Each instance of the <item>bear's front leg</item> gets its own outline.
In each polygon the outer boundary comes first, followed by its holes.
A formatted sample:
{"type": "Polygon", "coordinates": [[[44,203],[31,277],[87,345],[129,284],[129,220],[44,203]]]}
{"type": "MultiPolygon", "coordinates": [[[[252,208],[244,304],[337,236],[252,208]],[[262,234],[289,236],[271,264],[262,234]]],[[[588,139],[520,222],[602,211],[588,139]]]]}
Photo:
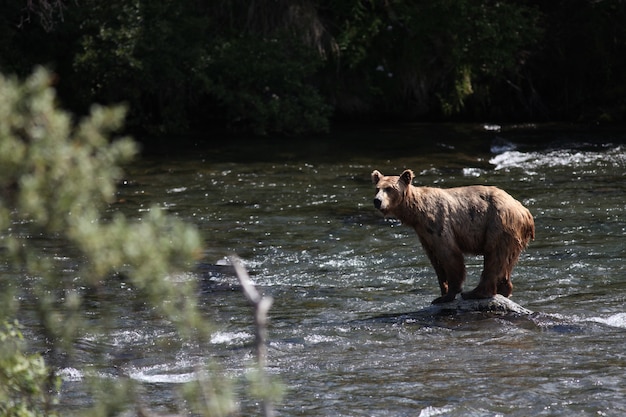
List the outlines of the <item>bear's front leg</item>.
{"type": "Polygon", "coordinates": [[[456,297],[456,293],[448,292],[447,294],[442,296],[438,297],[431,302],[433,304],[439,304],[446,303],[454,301],[455,297],[456,297]]]}
{"type": "Polygon", "coordinates": [[[451,302],[455,299],[456,295],[462,291],[462,285],[466,276],[466,271],[463,254],[459,251],[459,252],[448,253],[447,258],[441,258],[448,260],[442,261],[437,258],[434,262],[431,257],[431,262],[436,271],[441,291],[441,296],[432,301],[432,304],[438,304],[451,302]]]}

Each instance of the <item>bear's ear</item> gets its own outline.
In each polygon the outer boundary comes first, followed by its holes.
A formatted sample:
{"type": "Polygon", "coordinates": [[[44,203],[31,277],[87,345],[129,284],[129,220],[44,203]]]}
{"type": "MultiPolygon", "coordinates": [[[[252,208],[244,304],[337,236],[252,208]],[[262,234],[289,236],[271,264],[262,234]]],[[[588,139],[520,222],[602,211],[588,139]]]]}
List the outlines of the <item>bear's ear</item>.
{"type": "Polygon", "coordinates": [[[414,174],[412,170],[408,169],[401,174],[400,179],[403,182],[407,185],[409,185],[411,184],[414,177],[414,174]]]}
{"type": "Polygon", "coordinates": [[[377,184],[383,176],[384,175],[377,170],[374,170],[371,175],[371,177],[373,184],[377,184]]]}

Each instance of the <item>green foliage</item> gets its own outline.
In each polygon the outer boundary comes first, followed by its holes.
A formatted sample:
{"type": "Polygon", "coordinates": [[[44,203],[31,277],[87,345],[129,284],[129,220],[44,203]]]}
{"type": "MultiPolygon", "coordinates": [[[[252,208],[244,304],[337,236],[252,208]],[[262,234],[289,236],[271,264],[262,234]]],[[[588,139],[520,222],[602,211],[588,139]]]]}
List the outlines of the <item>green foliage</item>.
{"type": "Polygon", "coordinates": [[[36,354],[30,355],[25,353],[25,346],[22,333],[18,324],[11,324],[5,321],[0,332],[0,415],[4,417],[22,417],[55,416],[52,408],[56,403],[56,399],[48,397],[48,389],[57,389],[60,382],[59,378],[52,376],[47,368],[41,355],[36,354]]]}
{"type": "Polygon", "coordinates": [[[93,91],[92,99],[107,102],[125,100],[129,105],[132,118],[151,134],[185,130],[208,121],[223,120],[235,129],[265,133],[269,132],[292,133],[327,130],[330,110],[318,93],[307,81],[321,63],[319,56],[292,39],[291,33],[265,39],[257,34],[249,36],[232,36],[219,28],[229,25],[218,19],[211,19],[209,14],[199,14],[197,9],[183,2],[127,2],[123,1],[103,2],[93,1],[82,4],[78,12],[83,15],[79,51],[74,58],[74,66],[81,80],[93,91]],[[197,104],[211,102],[206,108],[197,104]]]}
{"type": "Polygon", "coordinates": [[[209,371],[201,370],[201,377],[184,385],[182,393],[183,397],[190,407],[192,411],[198,415],[219,417],[232,415],[236,412],[237,408],[236,402],[233,393],[234,384],[232,380],[226,377],[214,378],[221,373],[215,367],[211,367],[209,371]]]}
{"type": "Polygon", "coordinates": [[[109,2],[91,1],[82,2],[75,12],[81,23],[80,49],[74,58],[73,65],[80,80],[93,90],[93,95],[87,99],[109,103],[126,101],[130,108],[133,125],[149,133],[162,133],[188,129],[191,115],[190,110],[203,92],[199,80],[204,62],[207,36],[208,19],[199,15],[184,2],[155,2],[118,0],[109,2]]]}
{"type": "Polygon", "coordinates": [[[84,120],[72,131],[70,116],[62,112],[55,112],[55,92],[50,87],[50,76],[41,68],[23,85],[18,85],[16,80],[0,79],[3,100],[0,106],[0,118],[3,122],[0,131],[0,187],[16,186],[20,191],[14,195],[18,209],[36,225],[50,232],[57,232],[68,229],[76,219],[87,218],[94,220],[99,210],[114,197],[115,181],[121,174],[118,164],[129,160],[135,153],[135,146],[130,139],[120,139],[109,146],[106,135],[110,131],[120,127],[125,113],[122,107],[108,109],[95,106],[90,117],[84,120]]]}
{"type": "MultiPolygon", "coordinates": [[[[121,166],[136,154],[136,146],[130,138],[108,139],[112,132],[120,128],[125,113],[122,107],[109,108],[94,106],[89,116],[75,124],[69,114],[58,109],[50,73],[40,68],[24,82],[0,75],[0,245],[16,269],[27,275],[38,315],[38,321],[52,355],[71,356],[75,340],[88,334],[106,338],[106,328],[86,324],[89,318],[85,308],[85,297],[89,291],[103,286],[113,273],[126,280],[164,318],[176,326],[181,336],[201,342],[209,336],[209,326],[199,313],[194,281],[172,283],[171,277],[180,271],[186,271],[200,254],[200,236],[195,228],[167,215],[158,207],[153,207],[141,221],[131,221],[120,214],[105,215],[104,210],[114,199],[117,180],[121,177],[121,166]],[[63,255],[71,257],[78,266],[77,275],[69,277],[62,272],[58,252],[50,253],[31,236],[52,236],[71,250],[63,255]]],[[[46,371],[41,358],[20,356],[14,348],[2,352],[9,362],[0,363],[1,371],[18,385],[9,385],[12,397],[28,395],[48,396],[54,393],[33,391],[46,371]],[[18,373],[22,364],[25,374],[18,373]],[[19,366],[12,361],[21,361],[19,366]]],[[[1,312],[3,321],[18,314],[20,305],[15,302],[15,291],[22,286],[10,281],[20,276],[9,274],[0,276],[4,300],[1,312]]],[[[94,405],[95,415],[111,415],[113,403],[104,397],[94,405]]],[[[103,300],[99,313],[104,320],[114,309],[103,300]]],[[[37,412],[36,405],[25,403],[26,410],[37,412]]],[[[115,407],[126,407],[116,396],[115,407]]],[[[17,335],[8,327],[9,341],[17,335]]]]}
{"type": "Polygon", "coordinates": [[[525,48],[530,47],[538,40],[540,33],[537,29],[533,10],[514,2],[489,2],[478,0],[448,1],[396,0],[392,2],[354,2],[352,8],[346,8],[344,1],[330,5],[343,23],[338,37],[341,51],[339,65],[345,66],[343,77],[337,80],[345,87],[344,95],[352,98],[345,103],[361,102],[360,110],[367,113],[377,110],[386,113],[402,113],[432,117],[441,114],[452,116],[462,111],[468,98],[478,90],[496,85],[512,73],[518,72],[521,64],[519,56],[525,48]]]}
{"type": "Polygon", "coordinates": [[[520,0],[356,0],[322,1],[224,0],[209,2],[185,2],[140,0],[33,2],[28,10],[20,0],[8,0],[0,8],[0,69],[27,75],[36,64],[51,65],[60,76],[58,90],[64,102],[80,112],[93,102],[105,104],[124,102],[129,106],[129,127],[145,133],[180,133],[226,126],[236,131],[294,134],[327,130],[331,116],[388,115],[435,120],[466,116],[473,118],[516,116],[521,112],[526,117],[595,113],[614,119],[623,118],[626,71],[621,57],[626,53],[626,4],[622,1],[529,2],[520,0]]]}
{"type": "Polygon", "coordinates": [[[227,110],[227,116],[232,127],[251,129],[260,134],[271,132],[295,134],[313,131],[327,131],[330,108],[316,90],[304,81],[315,72],[321,61],[319,57],[296,41],[291,41],[288,35],[280,37],[265,39],[248,36],[217,43],[210,55],[207,80],[208,90],[227,110]]]}

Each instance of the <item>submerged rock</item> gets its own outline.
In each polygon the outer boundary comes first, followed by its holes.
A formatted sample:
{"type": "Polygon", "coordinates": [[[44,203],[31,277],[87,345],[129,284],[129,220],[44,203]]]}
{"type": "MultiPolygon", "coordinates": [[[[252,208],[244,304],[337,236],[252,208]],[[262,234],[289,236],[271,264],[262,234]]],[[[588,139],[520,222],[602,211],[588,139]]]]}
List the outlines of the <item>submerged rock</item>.
{"type": "Polygon", "coordinates": [[[531,310],[527,309],[505,297],[501,295],[496,295],[495,297],[484,299],[479,299],[465,300],[460,297],[451,302],[439,304],[434,304],[424,309],[432,314],[462,312],[470,312],[474,311],[500,313],[510,313],[524,315],[528,315],[533,313],[531,310]]]}

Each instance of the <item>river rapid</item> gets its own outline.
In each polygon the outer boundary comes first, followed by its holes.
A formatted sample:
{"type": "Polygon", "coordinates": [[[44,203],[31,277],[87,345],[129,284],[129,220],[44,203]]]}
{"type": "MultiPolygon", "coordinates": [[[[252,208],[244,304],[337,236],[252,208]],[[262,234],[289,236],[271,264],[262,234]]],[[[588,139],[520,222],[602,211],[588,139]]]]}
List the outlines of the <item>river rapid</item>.
{"type": "MultiPolygon", "coordinates": [[[[571,128],[472,126],[404,126],[343,131],[333,138],[273,142],[263,139],[171,155],[146,155],[126,170],[125,181],[118,192],[125,214],[140,217],[153,202],[199,227],[205,242],[204,257],[196,272],[186,277],[201,282],[203,310],[216,327],[210,345],[198,350],[161,342],[172,336],[150,314],[120,300],[120,324],[110,342],[116,358],[115,370],[101,370],[106,375],[127,374],[142,386],[142,401],[157,412],[176,412],[182,405],[176,389],[195,377],[194,365],[209,359],[218,360],[224,373],[236,380],[243,377],[253,358],[252,313],[234,278],[223,266],[229,253],[239,255],[259,290],[275,299],[269,315],[268,371],[285,385],[285,395],[276,408],[278,416],[613,416],[626,415],[626,149],[624,133],[584,131],[571,128]],[[530,316],[474,313],[432,315],[426,309],[438,294],[437,278],[413,231],[393,219],[384,219],[373,207],[372,169],[395,176],[407,167],[415,171],[415,185],[447,187],[484,183],[501,187],[523,203],[535,217],[536,235],[513,272],[513,301],[534,312],[530,316]]],[[[62,403],[79,410],[85,400],[80,391],[84,376],[69,365],[61,373],[64,379],[62,403]]],[[[467,256],[468,276],[464,289],[474,288],[481,272],[482,258],[467,256]]],[[[241,398],[242,415],[261,414],[256,402],[241,398]]]]}

